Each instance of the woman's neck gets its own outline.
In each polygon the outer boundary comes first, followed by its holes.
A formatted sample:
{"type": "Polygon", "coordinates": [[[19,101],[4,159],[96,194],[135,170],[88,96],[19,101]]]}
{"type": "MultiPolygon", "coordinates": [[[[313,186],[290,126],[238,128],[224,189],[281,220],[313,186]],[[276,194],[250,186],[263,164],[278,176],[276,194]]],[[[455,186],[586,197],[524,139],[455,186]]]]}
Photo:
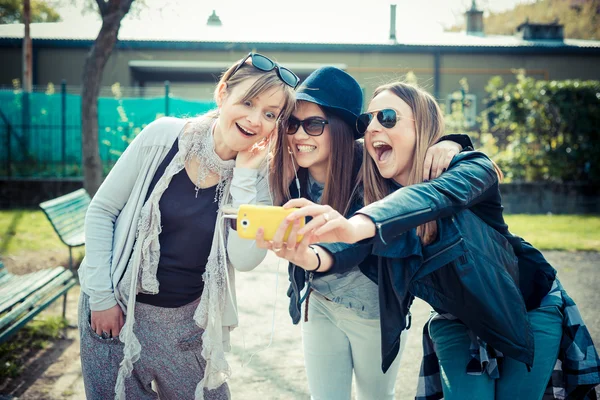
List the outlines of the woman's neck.
{"type": "Polygon", "coordinates": [[[409,176],[410,175],[409,171],[406,171],[394,177],[393,178],[393,179],[395,182],[403,187],[408,186],[409,176]]]}
{"type": "Polygon", "coordinates": [[[223,134],[220,128],[219,123],[219,119],[217,119],[212,129],[211,134],[213,135],[214,149],[216,154],[224,161],[235,159],[237,155],[237,152],[229,148],[224,142],[223,138],[223,134]]]}
{"type": "Polygon", "coordinates": [[[313,180],[320,184],[325,185],[327,178],[327,166],[322,166],[318,165],[320,166],[312,166],[308,168],[308,171],[311,176],[313,180]]]}

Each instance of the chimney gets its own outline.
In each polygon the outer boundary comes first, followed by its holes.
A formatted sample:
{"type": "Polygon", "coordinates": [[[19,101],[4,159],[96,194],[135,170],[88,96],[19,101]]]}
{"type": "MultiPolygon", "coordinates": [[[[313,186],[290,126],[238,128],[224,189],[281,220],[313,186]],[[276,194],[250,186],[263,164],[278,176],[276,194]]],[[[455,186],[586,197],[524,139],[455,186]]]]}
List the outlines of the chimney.
{"type": "Polygon", "coordinates": [[[207,21],[207,25],[210,26],[221,26],[222,24],[221,20],[220,19],[216,13],[214,9],[212,13],[209,17],[207,21]]]}
{"type": "Polygon", "coordinates": [[[396,33],[396,4],[391,4],[390,7],[390,30],[389,39],[395,43],[397,42],[396,33]]]}
{"type": "Polygon", "coordinates": [[[526,19],[525,22],[519,25],[516,30],[516,34],[525,40],[543,40],[564,41],[564,25],[559,23],[558,19],[551,23],[534,23],[526,19]]]}
{"type": "Polygon", "coordinates": [[[484,36],[483,15],[483,11],[477,9],[477,6],[475,0],[472,0],[472,4],[470,9],[466,11],[465,15],[466,23],[466,33],[469,35],[484,36]]]}

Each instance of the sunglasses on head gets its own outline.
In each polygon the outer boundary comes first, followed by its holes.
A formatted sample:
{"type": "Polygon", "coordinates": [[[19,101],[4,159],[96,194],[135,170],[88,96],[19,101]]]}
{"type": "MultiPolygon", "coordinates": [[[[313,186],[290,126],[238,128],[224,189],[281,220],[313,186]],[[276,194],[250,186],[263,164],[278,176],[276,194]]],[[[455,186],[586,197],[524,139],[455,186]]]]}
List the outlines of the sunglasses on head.
{"type": "Polygon", "coordinates": [[[286,130],[287,135],[294,135],[298,130],[301,125],[308,136],[320,136],[324,131],[325,125],[327,125],[328,121],[319,117],[310,117],[303,120],[300,120],[292,116],[288,120],[286,130]]]}
{"type": "Polygon", "coordinates": [[[281,66],[265,56],[260,54],[251,52],[241,61],[229,77],[229,79],[245,65],[246,62],[250,57],[252,66],[261,71],[268,72],[275,69],[280,79],[286,84],[294,89],[298,86],[300,80],[297,75],[287,68],[281,66]]]}
{"type": "Polygon", "coordinates": [[[402,119],[402,116],[397,114],[396,110],[390,109],[382,109],[382,110],[365,113],[361,114],[357,119],[356,123],[356,127],[359,133],[364,134],[372,121],[372,120],[376,113],[377,119],[382,126],[386,128],[393,128],[400,119],[402,119]]]}

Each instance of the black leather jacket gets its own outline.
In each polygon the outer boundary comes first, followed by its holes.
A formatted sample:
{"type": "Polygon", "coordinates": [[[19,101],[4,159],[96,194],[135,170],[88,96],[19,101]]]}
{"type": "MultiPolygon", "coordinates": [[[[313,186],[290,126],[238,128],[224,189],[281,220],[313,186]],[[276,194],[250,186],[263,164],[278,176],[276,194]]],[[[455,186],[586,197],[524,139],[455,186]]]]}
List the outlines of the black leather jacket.
{"type": "Polygon", "coordinates": [[[377,234],[373,239],[352,245],[338,243],[321,245],[333,254],[335,267],[361,262],[361,271],[380,285],[380,312],[381,316],[383,369],[386,371],[398,352],[400,332],[406,327],[406,314],[414,296],[422,298],[438,310],[452,313],[483,339],[506,355],[531,366],[533,358],[533,339],[526,315],[526,311],[537,307],[552,285],[556,272],[547,262],[541,253],[526,242],[510,233],[503,217],[498,177],[489,158],[480,152],[464,152],[454,157],[448,171],[430,182],[401,188],[385,198],[358,211],[372,219],[377,227],[377,234]],[[414,228],[433,219],[438,221],[438,238],[432,245],[422,248],[414,228]]]}
{"type": "MultiPolygon", "coordinates": [[[[293,323],[296,324],[300,321],[301,315],[301,292],[306,285],[309,275],[301,268],[289,262],[288,269],[288,275],[290,283],[287,294],[290,299],[289,308],[289,313],[293,323]]],[[[306,170],[300,169],[298,175],[301,182],[299,193],[294,181],[289,187],[291,198],[295,198],[302,197],[310,199],[309,195],[306,191],[308,178],[306,170]]],[[[352,163],[352,180],[355,181],[362,164],[363,150],[363,139],[356,140],[355,157],[352,163]]],[[[462,134],[448,134],[439,139],[438,143],[445,140],[449,140],[459,144],[463,147],[463,151],[472,149],[473,145],[468,135],[462,134]]],[[[351,216],[364,205],[362,197],[362,189],[360,188],[352,200],[352,203],[348,211],[347,216],[351,216]]],[[[352,264],[345,263],[336,265],[336,272],[340,272],[344,268],[351,268],[356,265],[367,256],[366,252],[361,259],[356,261],[352,264]]],[[[333,271],[321,273],[315,273],[315,276],[333,273],[333,271]]],[[[361,266],[361,269],[365,267],[361,266]]]]}

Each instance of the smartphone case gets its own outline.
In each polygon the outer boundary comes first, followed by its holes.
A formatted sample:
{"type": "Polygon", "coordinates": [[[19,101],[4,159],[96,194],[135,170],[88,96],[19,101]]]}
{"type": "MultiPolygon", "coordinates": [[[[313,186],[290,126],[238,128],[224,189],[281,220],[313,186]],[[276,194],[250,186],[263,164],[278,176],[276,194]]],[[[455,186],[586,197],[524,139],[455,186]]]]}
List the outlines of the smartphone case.
{"type": "MultiPolygon", "coordinates": [[[[237,230],[239,237],[247,239],[255,239],[258,228],[263,228],[265,240],[272,240],[277,230],[287,215],[298,209],[295,208],[285,209],[282,207],[273,206],[251,205],[240,205],[237,216],[237,230]]],[[[284,235],[284,241],[287,240],[292,229],[291,223],[284,235]]],[[[305,221],[303,217],[300,222],[300,226],[305,226],[305,221]]],[[[302,241],[302,236],[297,236],[297,242],[302,241]]]]}

